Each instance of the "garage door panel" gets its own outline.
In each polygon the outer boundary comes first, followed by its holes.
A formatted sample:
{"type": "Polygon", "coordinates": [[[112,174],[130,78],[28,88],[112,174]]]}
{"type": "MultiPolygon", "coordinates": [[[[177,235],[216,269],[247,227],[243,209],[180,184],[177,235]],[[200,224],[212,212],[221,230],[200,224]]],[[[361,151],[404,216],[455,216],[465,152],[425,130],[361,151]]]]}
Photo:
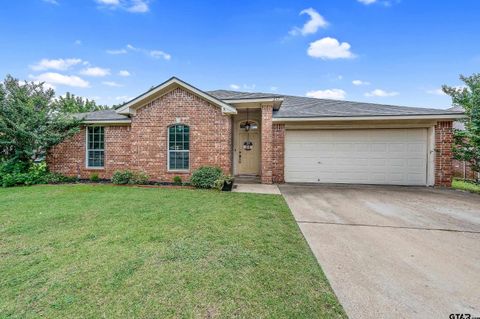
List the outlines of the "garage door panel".
{"type": "Polygon", "coordinates": [[[290,182],[351,183],[414,185],[426,185],[427,157],[427,129],[372,129],[370,130],[327,130],[287,131],[286,135],[285,164],[285,181],[290,182]]]}

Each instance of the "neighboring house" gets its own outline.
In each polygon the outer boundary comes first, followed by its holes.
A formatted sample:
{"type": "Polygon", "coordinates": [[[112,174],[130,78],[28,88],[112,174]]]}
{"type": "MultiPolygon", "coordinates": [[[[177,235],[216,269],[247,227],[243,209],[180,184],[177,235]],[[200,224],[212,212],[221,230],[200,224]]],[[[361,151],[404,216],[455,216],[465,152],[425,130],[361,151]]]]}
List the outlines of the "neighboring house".
{"type": "MultiPolygon", "coordinates": [[[[453,167],[453,176],[456,177],[466,179],[479,179],[478,172],[477,174],[472,170],[469,162],[453,159],[452,165],[453,167]]],[[[465,130],[465,124],[460,121],[454,121],[453,126],[454,130],[465,130]]],[[[450,111],[462,112],[465,110],[460,106],[455,106],[448,109],[450,111]]]]}
{"type": "Polygon", "coordinates": [[[219,166],[226,174],[258,176],[262,183],[302,182],[315,183],[342,183],[450,186],[452,175],[452,123],[463,116],[463,112],[309,98],[274,94],[237,92],[221,90],[206,92],[196,88],[176,78],[172,78],[114,110],[99,111],[80,115],[84,122],[81,132],[51,149],[46,157],[50,170],[67,175],[87,178],[94,172],[103,178],[111,178],[115,171],[127,169],[146,172],[152,180],[171,181],[177,174],[187,181],[193,171],[204,165],[219,166]]]}

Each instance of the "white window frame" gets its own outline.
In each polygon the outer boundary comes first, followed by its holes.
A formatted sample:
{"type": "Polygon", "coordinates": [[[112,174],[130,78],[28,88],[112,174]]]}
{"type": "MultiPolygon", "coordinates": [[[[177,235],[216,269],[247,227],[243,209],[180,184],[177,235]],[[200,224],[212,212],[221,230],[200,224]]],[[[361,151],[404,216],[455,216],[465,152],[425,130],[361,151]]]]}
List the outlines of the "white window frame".
{"type": "Polygon", "coordinates": [[[85,151],[85,165],[87,169],[94,170],[103,170],[105,167],[105,127],[96,125],[94,126],[87,126],[85,132],[85,151]],[[104,142],[103,140],[104,148],[102,149],[90,149],[89,146],[89,129],[93,128],[96,127],[103,127],[103,134],[104,142]],[[103,157],[104,157],[103,161],[104,165],[102,166],[89,166],[89,152],[92,151],[103,151],[103,157]]]}
{"type": "Polygon", "coordinates": [[[190,137],[190,126],[185,124],[179,123],[171,125],[167,127],[167,171],[169,172],[173,172],[186,173],[190,172],[190,164],[191,160],[190,153],[190,146],[191,142],[190,137]],[[176,126],[178,126],[181,125],[189,128],[189,149],[187,150],[170,150],[170,128],[176,126]],[[170,166],[170,152],[187,152],[189,153],[188,164],[188,168],[186,169],[171,169],[170,166]]]}

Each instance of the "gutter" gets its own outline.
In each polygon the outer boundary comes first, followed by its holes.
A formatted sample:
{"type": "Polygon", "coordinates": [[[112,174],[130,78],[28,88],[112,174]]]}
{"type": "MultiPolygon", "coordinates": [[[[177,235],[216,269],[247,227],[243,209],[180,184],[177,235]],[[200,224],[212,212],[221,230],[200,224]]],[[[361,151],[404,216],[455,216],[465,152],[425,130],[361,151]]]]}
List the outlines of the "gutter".
{"type": "Polygon", "coordinates": [[[273,117],[272,122],[302,122],[325,121],[355,121],[378,120],[422,120],[427,119],[434,120],[447,119],[454,120],[463,119],[467,117],[463,114],[439,114],[435,115],[412,115],[390,116],[392,115],[385,116],[381,115],[375,116],[343,116],[309,117],[273,117]]]}

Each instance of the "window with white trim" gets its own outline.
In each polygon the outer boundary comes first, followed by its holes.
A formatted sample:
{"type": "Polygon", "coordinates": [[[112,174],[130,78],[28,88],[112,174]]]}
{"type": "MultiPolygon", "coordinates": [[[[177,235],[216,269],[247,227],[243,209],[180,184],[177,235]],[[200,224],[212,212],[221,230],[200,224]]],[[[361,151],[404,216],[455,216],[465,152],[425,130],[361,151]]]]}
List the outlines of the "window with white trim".
{"type": "Polygon", "coordinates": [[[92,168],[100,168],[104,167],[104,156],[105,154],[104,149],[105,143],[104,138],[105,140],[104,133],[104,127],[100,126],[92,126],[87,128],[87,167],[92,168]]]}
{"type": "Polygon", "coordinates": [[[168,169],[173,171],[176,170],[189,170],[189,148],[190,144],[189,133],[189,127],[185,125],[179,124],[175,124],[177,125],[170,126],[168,130],[168,169]]]}

